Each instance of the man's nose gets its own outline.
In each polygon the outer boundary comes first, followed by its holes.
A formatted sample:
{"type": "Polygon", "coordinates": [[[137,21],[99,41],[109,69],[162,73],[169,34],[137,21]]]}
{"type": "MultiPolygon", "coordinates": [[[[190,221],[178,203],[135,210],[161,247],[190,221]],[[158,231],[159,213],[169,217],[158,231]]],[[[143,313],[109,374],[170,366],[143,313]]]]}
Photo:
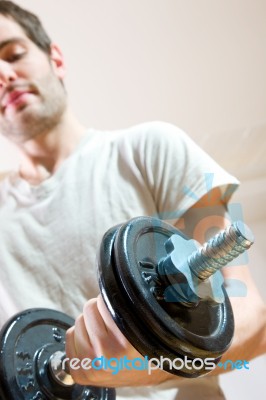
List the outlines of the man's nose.
{"type": "Polygon", "coordinates": [[[12,67],[8,62],[1,60],[0,61],[0,88],[6,87],[7,86],[11,83],[15,81],[17,79],[17,75],[13,68],[12,67]]]}

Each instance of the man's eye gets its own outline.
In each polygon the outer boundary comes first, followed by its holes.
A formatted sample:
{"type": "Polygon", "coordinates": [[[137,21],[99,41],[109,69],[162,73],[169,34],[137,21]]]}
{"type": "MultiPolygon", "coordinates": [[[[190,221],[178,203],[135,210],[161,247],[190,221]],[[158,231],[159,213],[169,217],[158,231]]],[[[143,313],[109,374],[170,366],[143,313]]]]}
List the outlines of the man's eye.
{"type": "Polygon", "coordinates": [[[14,53],[9,55],[5,58],[7,62],[12,62],[10,63],[20,60],[25,54],[25,52],[22,52],[18,53],[14,53]]]}

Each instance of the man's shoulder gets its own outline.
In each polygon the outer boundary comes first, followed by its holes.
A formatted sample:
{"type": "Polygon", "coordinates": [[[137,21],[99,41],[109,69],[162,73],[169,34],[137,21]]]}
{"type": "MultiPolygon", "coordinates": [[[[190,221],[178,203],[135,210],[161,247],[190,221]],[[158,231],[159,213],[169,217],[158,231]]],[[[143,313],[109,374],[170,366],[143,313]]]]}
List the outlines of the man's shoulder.
{"type": "Polygon", "coordinates": [[[162,121],[151,121],[137,124],[124,128],[106,130],[94,128],[91,132],[88,142],[87,140],[82,147],[82,153],[87,155],[88,152],[93,152],[94,155],[104,155],[110,151],[114,154],[121,154],[125,155],[134,154],[152,155],[152,157],[155,157],[166,152],[173,151],[177,152],[188,146],[188,138],[184,131],[176,126],[174,124],[162,121]]]}
{"type": "Polygon", "coordinates": [[[103,140],[108,141],[112,143],[120,143],[125,141],[128,143],[136,144],[153,141],[162,142],[168,139],[177,139],[186,136],[183,130],[179,128],[175,125],[171,123],[162,121],[150,121],[137,124],[124,128],[112,130],[99,131],[100,135],[96,135],[98,138],[98,140],[103,140]]]}
{"type": "Polygon", "coordinates": [[[137,124],[133,125],[129,127],[124,130],[124,133],[130,134],[131,133],[147,134],[147,135],[151,134],[156,135],[157,133],[162,134],[169,134],[167,133],[176,134],[185,134],[182,130],[172,123],[158,120],[154,120],[156,121],[150,121],[137,124]]]}

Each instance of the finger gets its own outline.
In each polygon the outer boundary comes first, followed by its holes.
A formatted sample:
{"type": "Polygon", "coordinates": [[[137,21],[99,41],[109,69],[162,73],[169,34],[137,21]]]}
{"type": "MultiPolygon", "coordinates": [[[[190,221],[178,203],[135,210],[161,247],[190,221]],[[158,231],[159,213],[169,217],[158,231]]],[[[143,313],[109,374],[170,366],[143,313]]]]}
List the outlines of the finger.
{"type": "Polygon", "coordinates": [[[101,368],[97,369],[91,365],[92,360],[97,357],[94,347],[91,344],[85,325],[83,317],[81,315],[76,321],[74,326],[69,329],[66,334],[66,351],[69,362],[70,372],[75,382],[82,385],[105,386],[112,386],[113,375],[101,368]],[[82,364],[84,360],[86,364],[82,364]]]}
{"type": "Polygon", "coordinates": [[[97,303],[97,299],[95,298],[86,302],[83,309],[83,313],[85,326],[90,337],[92,342],[92,344],[96,337],[105,337],[108,333],[107,328],[101,314],[100,314],[97,303]]]}
{"type": "MultiPolygon", "coordinates": [[[[71,376],[73,377],[74,381],[82,385],[82,384],[86,384],[88,380],[83,369],[81,368],[77,369],[76,370],[77,366],[75,363],[75,359],[80,360],[77,353],[76,348],[76,342],[75,337],[76,333],[75,330],[75,326],[72,326],[66,333],[66,346],[65,344],[66,355],[69,360],[68,364],[71,376]]],[[[80,361],[78,366],[80,367],[80,361]]]]}
{"type": "MultiPolygon", "coordinates": [[[[84,320],[85,325],[95,354],[99,357],[103,356],[107,358],[112,355],[118,351],[117,346],[118,340],[117,342],[116,333],[112,329],[108,329],[102,316],[98,308],[97,299],[94,299],[94,301],[90,301],[86,303],[83,310],[84,320]]],[[[114,325],[115,329],[117,327],[114,325]]]]}
{"type": "Polygon", "coordinates": [[[87,329],[84,318],[84,315],[80,315],[76,320],[75,325],[75,337],[74,335],[76,354],[77,352],[78,357],[82,358],[87,357],[90,353],[90,355],[94,355],[93,349],[93,345],[91,335],[93,333],[92,331],[87,329]]]}

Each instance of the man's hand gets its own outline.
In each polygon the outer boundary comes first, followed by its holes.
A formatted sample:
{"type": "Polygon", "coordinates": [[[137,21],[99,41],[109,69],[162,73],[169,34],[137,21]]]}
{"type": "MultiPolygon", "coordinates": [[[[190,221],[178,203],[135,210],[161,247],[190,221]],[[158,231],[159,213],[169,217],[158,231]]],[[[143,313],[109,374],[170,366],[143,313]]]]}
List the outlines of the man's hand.
{"type": "MultiPolygon", "coordinates": [[[[66,350],[67,356],[70,360],[76,358],[80,360],[87,358],[92,360],[102,356],[108,359],[114,358],[119,359],[126,356],[129,361],[135,358],[143,358],[137,351],[128,341],[115,324],[100,294],[97,298],[89,300],[85,305],[83,310],[83,314],[78,317],[75,323],[75,326],[69,329],[66,336],[66,350]]],[[[147,370],[124,369],[115,374],[113,369],[106,370],[102,369],[98,370],[94,369],[85,369],[80,367],[79,369],[71,369],[71,375],[76,382],[82,385],[87,385],[107,387],[136,386],[155,385],[167,380],[177,378],[170,374],[160,370],[155,370],[149,375],[147,370]]]]}

